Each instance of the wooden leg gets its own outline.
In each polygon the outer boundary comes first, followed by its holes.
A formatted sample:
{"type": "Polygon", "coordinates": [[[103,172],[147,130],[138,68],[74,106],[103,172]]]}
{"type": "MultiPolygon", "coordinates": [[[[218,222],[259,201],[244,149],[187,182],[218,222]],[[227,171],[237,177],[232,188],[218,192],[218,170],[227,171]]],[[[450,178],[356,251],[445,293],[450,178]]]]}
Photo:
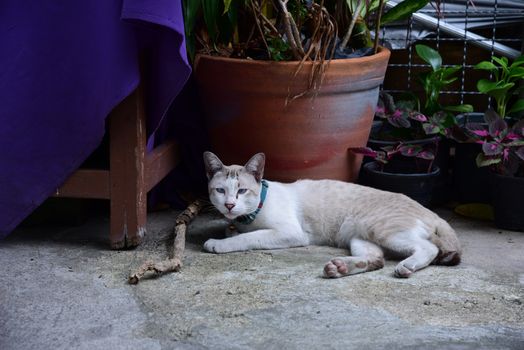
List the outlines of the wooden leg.
{"type": "Polygon", "coordinates": [[[167,141],[150,152],[146,155],[146,129],[142,90],[139,88],[115,108],[109,117],[110,131],[110,170],[86,169],[79,169],[55,192],[54,197],[110,199],[110,246],[114,249],[130,248],[139,245],[146,231],[147,207],[147,193],[171,171],[177,164],[180,157],[178,147],[174,141],[167,141]]]}
{"type": "Polygon", "coordinates": [[[145,182],[146,127],[143,100],[140,87],[118,106],[112,113],[110,119],[110,204],[110,244],[113,249],[129,248],[139,245],[146,231],[147,197],[145,182]]]}

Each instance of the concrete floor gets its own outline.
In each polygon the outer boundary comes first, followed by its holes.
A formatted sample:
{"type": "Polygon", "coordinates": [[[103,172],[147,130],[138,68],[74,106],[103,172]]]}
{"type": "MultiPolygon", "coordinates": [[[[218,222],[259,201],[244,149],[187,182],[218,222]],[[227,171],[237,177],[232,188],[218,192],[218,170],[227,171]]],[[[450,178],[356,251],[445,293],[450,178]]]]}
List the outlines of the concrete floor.
{"type": "Polygon", "coordinates": [[[184,269],[180,272],[142,281],[136,286],[126,284],[128,274],[147,258],[163,259],[176,212],[168,211],[149,214],[148,235],[143,245],[132,251],[112,251],[107,249],[108,221],[103,218],[94,218],[80,227],[20,229],[0,243],[0,265],[4,271],[0,275],[0,349],[349,349],[524,349],[524,233],[500,231],[487,222],[469,221],[443,209],[440,214],[449,220],[458,233],[465,250],[462,264],[456,267],[431,266],[408,279],[395,279],[392,274],[396,262],[388,261],[382,270],[334,280],[320,278],[324,263],[332,257],[345,253],[340,249],[325,247],[309,247],[269,251],[257,251],[217,255],[202,252],[201,247],[207,237],[220,237],[224,223],[211,214],[201,215],[190,228],[184,269]]]}

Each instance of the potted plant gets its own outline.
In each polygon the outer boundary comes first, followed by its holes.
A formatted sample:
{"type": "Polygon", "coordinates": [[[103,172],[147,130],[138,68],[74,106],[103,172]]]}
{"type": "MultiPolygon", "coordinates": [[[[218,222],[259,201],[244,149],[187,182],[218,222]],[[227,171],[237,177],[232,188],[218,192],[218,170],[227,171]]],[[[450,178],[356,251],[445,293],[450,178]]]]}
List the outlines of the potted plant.
{"type": "Polygon", "coordinates": [[[488,110],[485,114],[485,124],[469,123],[467,129],[473,139],[481,146],[482,152],[477,155],[476,162],[479,167],[488,167],[493,171],[492,186],[492,201],[494,209],[495,224],[500,228],[524,231],[524,206],[518,205],[524,197],[524,119],[517,122],[510,127],[507,122],[493,110],[488,110]]]}
{"type": "MultiPolygon", "coordinates": [[[[416,103],[412,100],[403,100],[395,102],[393,97],[382,90],[379,95],[379,99],[375,114],[375,119],[367,146],[372,149],[380,149],[386,147],[389,149],[396,149],[399,145],[410,146],[414,146],[431,147],[435,148],[435,153],[438,146],[439,137],[435,133],[429,134],[425,132],[425,127],[429,121],[428,117],[415,108],[416,103]]],[[[411,163],[415,159],[408,155],[404,156],[402,152],[395,152],[396,158],[389,158],[389,161],[395,163],[411,163]]]]}
{"type": "Polygon", "coordinates": [[[441,170],[434,164],[435,156],[436,143],[416,144],[417,145],[399,143],[394,146],[383,146],[378,150],[374,150],[368,147],[356,148],[349,149],[355,153],[372,158],[375,161],[369,162],[364,164],[362,172],[361,183],[368,186],[393,192],[402,193],[410,197],[425,206],[431,205],[433,187],[441,170]],[[411,158],[411,162],[402,161],[398,162],[391,162],[399,157],[406,158],[411,158]]]}
{"type": "MultiPolygon", "coordinates": [[[[489,127],[485,122],[484,113],[477,112],[461,116],[459,120],[460,128],[454,133],[455,139],[459,142],[456,147],[455,157],[454,180],[457,197],[460,202],[475,202],[490,203],[490,191],[478,191],[479,188],[490,186],[490,175],[486,167],[477,167],[476,157],[481,151],[481,146],[476,138],[471,138],[471,133],[468,133],[468,124],[473,123],[478,127],[478,123],[484,123],[484,128],[489,127]]],[[[520,88],[518,83],[524,76],[524,56],[519,56],[511,65],[506,57],[492,57],[493,61],[483,61],[475,65],[475,69],[485,71],[491,75],[491,79],[482,79],[477,82],[478,91],[491,97],[494,102],[496,114],[501,118],[505,119],[511,116],[515,117],[520,112],[524,110],[524,99],[519,99],[516,95],[520,88]]],[[[512,119],[506,121],[513,125],[512,119]]]]}
{"type": "Polygon", "coordinates": [[[378,35],[372,42],[368,25],[376,29],[385,22],[406,17],[426,4],[428,0],[405,0],[381,17],[384,0],[323,1],[299,0],[227,0],[221,1],[187,0],[185,4],[185,22],[190,52],[199,51],[194,61],[195,75],[213,149],[227,162],[237,162],[256,152],[264,151],[269,159],[266,170],[267,176],[275,180],[290,181],[300,178],[330,178],[352,181],[357,177],[361,158],[347,153],[348,147],[364,146],[367,141],[380,86],[383,80],[390,54],[388,50],[378,46],[378,35]]]}
{"type": "MultiPolygon", "coordinates": [[[[447,199],[444,189],[446,185],[449,149],[443,141],[449,137],[456,124],[454,113],[462,111],[472,111],[472,105],[445,106],[440,104],[439,97],[442,90],[457,79],[455,75],[460,70],[458,66],[443,66],[440,54],[435,50],[425,45],[416,45],[416,51],[419,57],[429,65],[431,69],[420,74],[419,81],[424,90],[424,98],[421,102],[415,95],[410,95],[409,99],[401,100],[395,103],[393,97],[385,92],[381,92],[378,106],[375,115],[377,120],[372,130],[368,146],[375,154],[361,148],[353,148],[354,152],[370,156],[378,155],[379,159],[387,159],[389,169],[386,173],[396,173],[398,177],[404,176],[404,181],[412,181],[411,187],[423,188],[426,194],[422,201],[427,205],[433,192],[433,201],[442,202],[447,199]],[[391,157],[382,157],[384,150],[388,156],[394,150],[391,157]],[[433,186],[437,186],[438,190],[432,191],[433,186]]],[[[362,172],[362,182],[373,186],[380,174],[374,174],[378,171],[384,172],[384,168],[377,165],[366,165],[362,172]],[[374,180],[370,182],[366,178],[371,175],[374,180]]],[[[378,188],[385,188],[381,184],[378,188]]]]}
{"type": "Polygon", "coordinates": [[[375,116],[381,122],[375,125],[370,137],[370,144],[379,144],[383,141],[400,142],[412,144],[416,143],[433,142],[441,140],[434,135],[450,137],[457,123],[454,113],[461,112],[470,112],[474,109],[471,105],[465,104],[452,106],[442,105],[439,101],[440,94],[443,88],[457,80],[456,74],[460,68],[459,66],[443,66],[440,54],[435,50],[425,45],[416,45],[415,47],[418,57],[428,64],[432,70],[420,73],[418,79],[424,90],[424,98],[422,102],[415,96],[411,94],[408,98],[395,103],[392,96],[386,93],[381,93],[381,98],[375,116]]]}

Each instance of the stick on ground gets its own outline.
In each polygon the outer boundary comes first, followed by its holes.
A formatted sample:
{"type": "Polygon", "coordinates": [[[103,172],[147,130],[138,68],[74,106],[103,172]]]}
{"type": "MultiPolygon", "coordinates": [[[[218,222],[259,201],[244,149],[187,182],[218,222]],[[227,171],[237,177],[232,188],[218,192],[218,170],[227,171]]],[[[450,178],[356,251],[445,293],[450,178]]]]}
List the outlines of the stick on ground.
{"type": "Polygon", "coordinates": [[[169,258],[159,262],[147,261],[140,266],[134,273],[130,274],[128,281],[131,284],[137,284],[144,276],[148,271],[152,271],[156,275],[171,272],[175,272],[179,271],[183,264],[182,263],[185,247],[185,236],[188,225],[198,214],[203,204],[198,200],[196,200],[187,207],[176,219],[174,230],[175,237],[173,247],[169,254],[169,258]]]}

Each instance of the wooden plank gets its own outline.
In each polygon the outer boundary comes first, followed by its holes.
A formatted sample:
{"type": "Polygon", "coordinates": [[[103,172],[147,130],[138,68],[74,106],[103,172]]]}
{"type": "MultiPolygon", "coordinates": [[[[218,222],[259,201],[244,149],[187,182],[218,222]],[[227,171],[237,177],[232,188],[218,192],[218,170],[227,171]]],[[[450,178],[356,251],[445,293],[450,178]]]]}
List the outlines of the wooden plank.
{"type": "Polygon", "coordinates": [[[113,249],[129,248],[139,245],[146,230],[146,224],[147,202],[145,184],[146,126],[142,92],[140,88],[118,105],[110,116],[110,174],[111,196],[110,244],[113,249]]]}
{"type": "Polygon", "coordinates": [[[81,169],[72,174],[66,181],[56,192],[53,196],[55,197],[70,198],[83,198],[106,199],[110,199],[110,190],[109,171],[105,170],[101,170],[81,169]]]}
{"type": "Polygon", "coordinates": [[[157,147],[147,154],[146,159],[146,175],[145,177],[146,191],[149,191],[157,184],[172,170],[173,170],[178,163],[180,158],[178,145],[174,141],[170,140],[157,147]]]}

